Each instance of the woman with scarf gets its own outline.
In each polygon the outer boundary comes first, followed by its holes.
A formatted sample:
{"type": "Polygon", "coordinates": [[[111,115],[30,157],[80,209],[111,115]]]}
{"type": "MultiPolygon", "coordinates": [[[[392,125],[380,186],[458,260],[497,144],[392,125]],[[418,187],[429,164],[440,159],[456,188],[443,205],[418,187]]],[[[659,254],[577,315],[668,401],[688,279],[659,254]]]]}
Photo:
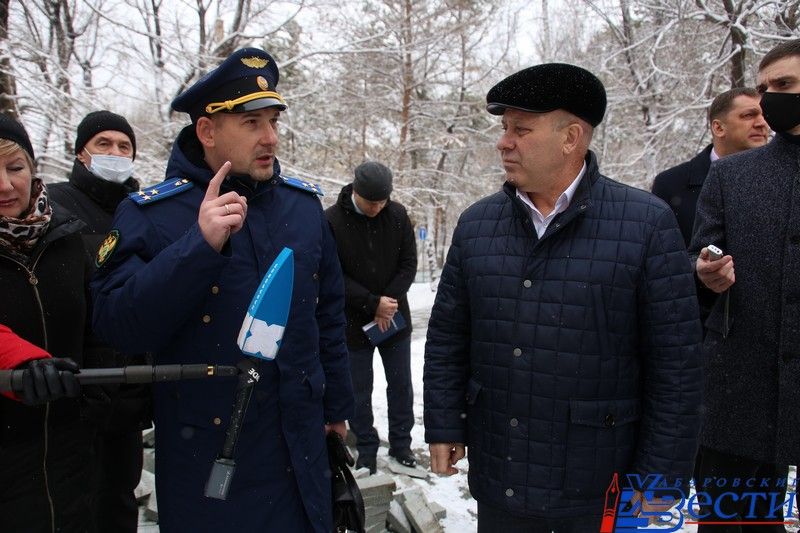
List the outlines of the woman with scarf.
{"type": "Polygon", "coordinates": [[[81,391],[75,376],[83,349],[87,312],[86,277],[89,271],[89,260],[79,233],[81,223],[64,210],[49,203],[45,184],[34,176],[34,153],[26,130],[12,117],[0,114],[0,295],[0,360],[5,367],[24,370],[24,389],[14,398],[0,397],[0,531],[51,532],[93,532],[89,494],[92,459],[92,430],[81,421],[78,396],[81,391]]]}

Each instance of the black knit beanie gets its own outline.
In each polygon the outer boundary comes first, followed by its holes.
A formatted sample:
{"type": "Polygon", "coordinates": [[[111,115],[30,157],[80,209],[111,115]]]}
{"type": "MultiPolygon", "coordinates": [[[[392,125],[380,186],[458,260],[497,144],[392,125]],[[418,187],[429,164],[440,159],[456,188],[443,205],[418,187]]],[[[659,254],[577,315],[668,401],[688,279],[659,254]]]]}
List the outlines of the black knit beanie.
{"type": "Polygon", "coordinates": [[[16,143],[26,151],[30,156],[32,160],[35,160],[33,148],[28,135],[24,127],[15,119],[9,115],[5,114],[0,114],[0,138],[12,141],[16,143]]]}
{"type": "Polygon", "coordinates": [[[381,201],[387,199],[392,191],[392,174],[391,170],[382,164],[374,161],[367,161],[355,168],[354,173],[353,190],[360,196],[369,201],[381,201]]]}
{"type": "Polygon", "coordinates": [[[101,110],[92,112],[86,115],[77,127],[77,132],[75,142],[75,154],[77,155],[94,136],[103,131],[118,131],[127,135],[131,142],[133,150],[133,159],[135,159],[136,153],[136,139],[132,128],[128,121],[122,116],[106,110],[101,110]]]}

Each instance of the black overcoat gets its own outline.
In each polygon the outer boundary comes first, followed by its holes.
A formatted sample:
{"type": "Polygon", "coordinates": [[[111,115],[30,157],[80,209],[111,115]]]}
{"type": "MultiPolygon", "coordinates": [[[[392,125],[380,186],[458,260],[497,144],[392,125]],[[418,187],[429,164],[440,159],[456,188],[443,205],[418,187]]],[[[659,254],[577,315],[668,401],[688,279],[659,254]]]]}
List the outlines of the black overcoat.
{"type": "Polygon", "coordinates": [[[690,254],[697,255],[704,245],[715,244],[734,257],[736,280],[730,291],[728,336],[724,339],[724,298],[719,298],[706,323],[706,398],[707,410],[702,438],[703,444],[714,449],[767,462],[800,464],[800,315],[800,148],[778,134],[768,145],[722,158],[712,166],[698,202],[696,223],[690,254]]]}
{"type": "Polygon", "coordinates": [[[408,337],[412,328],[407,293],[415,277],[417,265],[416,247],[413,227],[405,208],[400,204],[390,199],[385,207],[374,217],[370,218],[355,211],[352,201],[352,183],[342,188],[335,205],[328,208],[325,213],[334,233],[345,282],[348,347],[352,349],[367,348],[370,344],[361,327],[373,320],[380,296],[384,295],[398,299],[398,311],[404,316],[407,326],[404,330],[391,337],[392,342],[408,337]]]}

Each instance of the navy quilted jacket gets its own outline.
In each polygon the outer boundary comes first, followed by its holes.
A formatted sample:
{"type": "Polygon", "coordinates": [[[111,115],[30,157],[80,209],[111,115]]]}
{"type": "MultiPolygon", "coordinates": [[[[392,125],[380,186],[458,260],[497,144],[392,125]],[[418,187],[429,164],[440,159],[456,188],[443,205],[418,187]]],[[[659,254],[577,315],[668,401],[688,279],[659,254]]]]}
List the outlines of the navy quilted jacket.
{"type": "Polygon", "coordinates": [[[668,206],[651,194],[600,176],[594,154],[587,154],[587,170],[568,209],[555,218],[542,238],[538,240],[528,213],[508,182],[501,191],[476,203],[462,214],[453,237],[429,324],[424,369],[426,442],[466,442],[468,449],[470,491],[480,502],[523,516],[557,517],[599,514],[613,473],[655,473],[689,480],[697,445],[702,384],[701,331],[692,270],[675,217],[668,206]]]}

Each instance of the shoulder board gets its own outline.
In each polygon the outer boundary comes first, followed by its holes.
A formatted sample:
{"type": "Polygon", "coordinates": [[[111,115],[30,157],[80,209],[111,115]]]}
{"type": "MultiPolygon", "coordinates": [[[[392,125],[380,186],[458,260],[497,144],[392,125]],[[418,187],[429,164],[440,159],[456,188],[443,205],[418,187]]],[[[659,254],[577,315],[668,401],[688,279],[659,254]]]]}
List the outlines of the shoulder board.
{"type": "Polygon", "coordinates": [[[183,178],[173,178],[163,182],[129,194],[129,198],[139,205],[143,205],[150,204],[168,197],[173,196],[186,191],[194,187],[193,183],[187,179],[183,178]]]}
{"type": "Polygon", "coordinates": [[[287,176],[281,176],[282,182],[286,185],[296,188],[322,196],[324,195],[319,185],[310,182],[299,178],[287,176]]]}

